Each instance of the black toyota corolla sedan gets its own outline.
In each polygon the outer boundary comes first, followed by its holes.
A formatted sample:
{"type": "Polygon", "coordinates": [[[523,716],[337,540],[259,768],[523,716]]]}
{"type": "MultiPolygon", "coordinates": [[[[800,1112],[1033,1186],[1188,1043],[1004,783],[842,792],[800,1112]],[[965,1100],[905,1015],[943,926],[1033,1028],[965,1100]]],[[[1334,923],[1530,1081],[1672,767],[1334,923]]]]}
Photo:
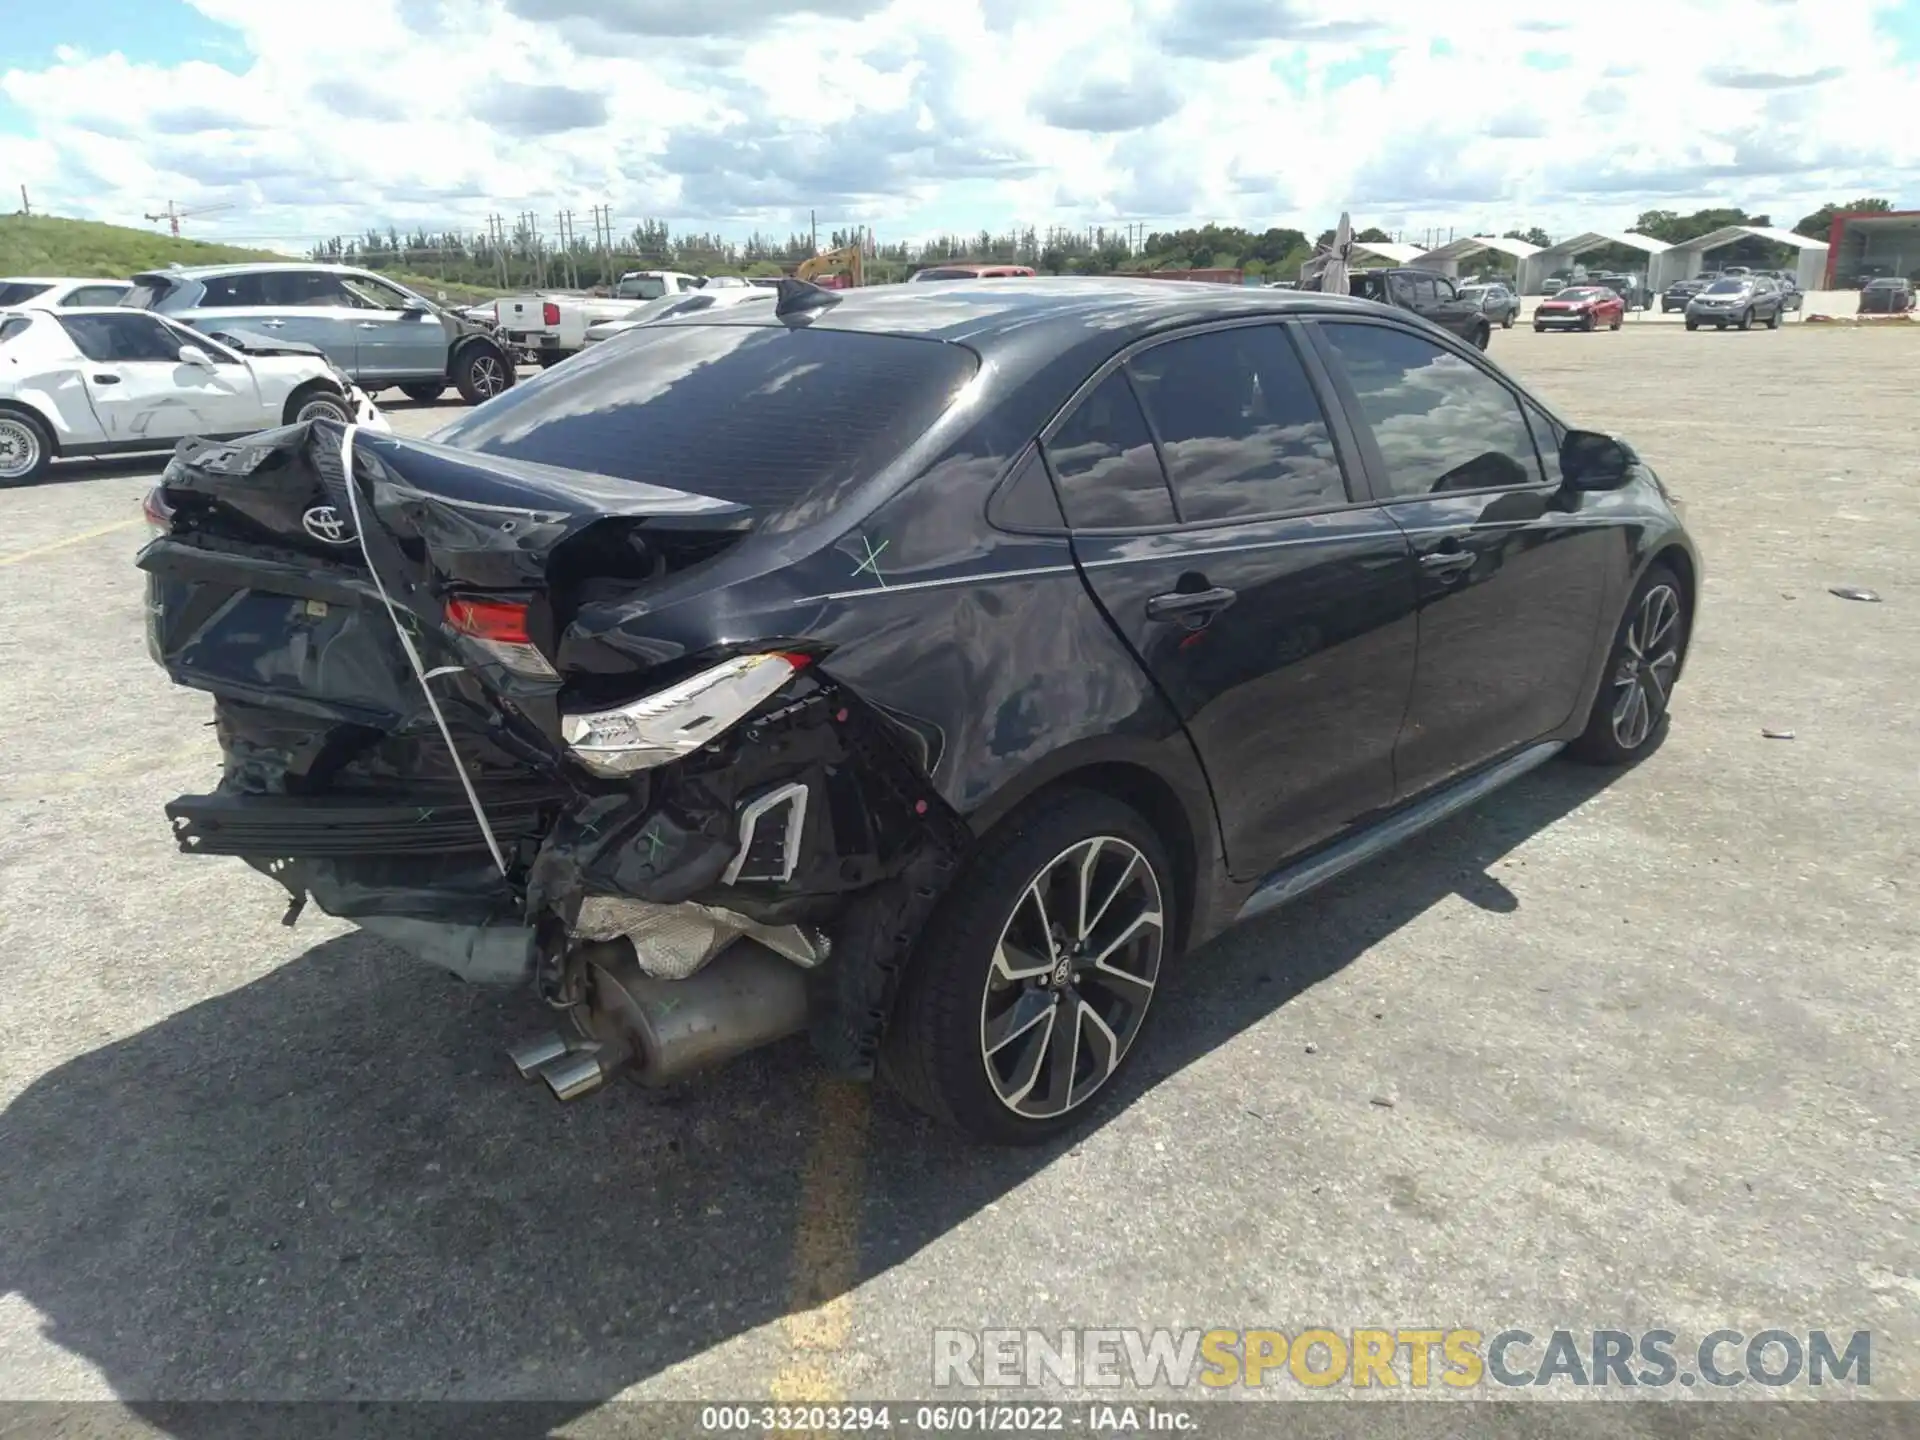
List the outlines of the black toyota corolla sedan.
{"type": "Polygon", "coordinates": [[[990,1141],[1032,1141],[1076,1122],[1135,1049],[1167,965],[1231,923],[1294,897],[1557,754],[1618,766],[1656,744],[1686,652],[1701,567],[1663,484],[1625,442],[1574,427],[1465,342],[1397,309],[1342,297],[1142,280],[1001,280],[832,292],[786,281],[773,308],[710,312],[637,329],[470,412],[429,443],[316,422],[230,443],[186,443],[147,502],[150,647],[175,681],[211,693],[225,772],[216,789],[167,806],[183,850],[240,857],[285,888],[289,924],[307,902],[473,981],[517,984],[562,1022],[515,1051],[517,1065],[565,1099],[623,1071],[655,1084],[804,1029],[826,1065],[851,1076],[883,1075],[930,1114],[990,1141]]]}

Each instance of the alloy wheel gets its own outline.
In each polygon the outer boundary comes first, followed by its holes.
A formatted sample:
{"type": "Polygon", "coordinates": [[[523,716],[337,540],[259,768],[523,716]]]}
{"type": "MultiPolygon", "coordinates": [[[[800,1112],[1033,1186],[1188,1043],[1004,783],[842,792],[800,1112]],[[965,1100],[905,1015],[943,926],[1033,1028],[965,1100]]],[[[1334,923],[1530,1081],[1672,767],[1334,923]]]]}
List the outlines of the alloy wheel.
{"type": "Polygon", "coordinates": [[[1682,606],[1673,587],[1659,583],[1648,590],[1623,636],[1622,650],[1613,679],[1612,729],[1615,742],[1625,751],[1634,751],[1646,742],[1666,709],[1680,658],[1682,606]]]}
{"type": "Polygon", "coordinates": [[[1034,1119],[1055,1118],[1082,1105],[1106,1084],[1137,1037],[1155,989],[1164,943],[1164,911],[1160,881],[1147,857],[1134,844],[1110,834],[1076,843],[1043,866],[1016,901],[996,943],[982,1000],[980,1035],[982,1061],[997,1099],[1015,1114],[1034,1119]]]}
{"type": "Polygon", "coordinates": [[[40,442],[32,429],[20,420],[0,416],[0,479],[15,479],[30,474],[40,461],[40,442]]]}
{"type": "Polygon", "coordinates": [[[472,362],[469,373],[474,390],[489,399],[502,392],[506,387],[504,372],[500,362],[492,356],[480,356],[472,362]]]}
{"type": "Polygon", "coordinates": [[[326,397],[316,397],[303,403],[296,412],[296,423],[302,423],[317,419],[330,419],[345,424],[353,420],[345,403],[326,397]]]}

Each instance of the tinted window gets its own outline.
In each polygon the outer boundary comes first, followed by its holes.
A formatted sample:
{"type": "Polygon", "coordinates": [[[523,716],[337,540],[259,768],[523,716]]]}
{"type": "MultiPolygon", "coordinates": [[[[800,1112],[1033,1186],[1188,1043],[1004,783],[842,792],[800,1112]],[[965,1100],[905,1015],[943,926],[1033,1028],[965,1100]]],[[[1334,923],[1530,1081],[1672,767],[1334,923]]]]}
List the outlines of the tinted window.
{"type": "Polygon", "coordinates": [[[180,288],[175,283],[163,276],[148,275],[136,277],[131,287],[121,298],[119,303],[132,308],[147,309],[157,308],[180,288]]]}
{"type": "Polygon", "coordinates": [[[1114,372],[1082,400],[1045,447],[1070,524],[1080,528],[1134,527],[1172,524],[1176,519],[1171,498],[1144,418],[1123,370],[1114,372]]]}
{"type": "Polygon", "coordinates": [[[84,356],[96,362],[154,362],[177,363],[182,340],[159,321],[145,314],[130,312],[125,314],[62,316],[60,321],[84,356]]]}
{"type": "Polygon", "coordinates": [[[1210,332],[1154,346],[1128,363],[1137,393],[1158,437],[1182,521],[1218,520],[1344,504],[1348,498],[1325,420],[1291,340],[1279,327],[1267,325],[1210,332]]]}
{"type": "Polygon", "coordinates": [[[0,345],[29,329],[33,323],[30,318],[22,316],[15,316],[0,319],[0,345]]]}
{"type": "Polygon", "coordinates": [[[127,287],[118,285],[83,286],[70,293],[60,304],[64,307],[112,306],[119,302],[127,287]]]}
{"type": "Polygon", "coordinates": [[[1564,480],[1559,460],[1559,451],[1566,432],[1561,427],[1533,405],[1523,403],[1523,408],[1535,441],[1538,455],[1547,481],[1557,486],[1564,480]]]}
{"type": "Polygon", "coordinates": [[[33,282],[0,283],[0,306],[16,306],[45,293],[51,288],[50,284],[33,282]]]}
{"type": "Polygon", "coordinates": [[[206,307],[248,307],[268,304],[266,283],[269,277],[261,274],[234,274],[207,277],[203,282],[204,294],[199,304],[206,307]]]}
{"type": "Polygon", "coordinates": [[[658,277],[624,277],[618,284],[615,291],[615,298],[652,300],[660,298],[668,292],[666,282],[658,277]]]}
{"type": "Polygon", "coordinates": [[[361,308],[396,311],[402,309],[413,297],[390,283],[369,275],[346,275],[338,278],[349,302],[361,308]]]}
{"type": "Polygon", "coordinates": [[[264,303],[302,307],[362,307],[363,303],[348,293],[339,276],[328,272],[306,271],[275,272],[264,277],[266,298],[264,303]]]}
{"type": "Polygon", "coordinates": [[[435,438],[458,447],[674,488],[750,505],[762,511],[768,528],[786,528],[818,518],[842,489],[868,479],[897,457],[939,417],[978,369],[974,352],[955,345],[901,337],[783,326],[685,325],[639,327],[614,344],[598,345],[464,415],[435,438]]]}
{"type": "Polygon", "coordinates": [[[1531,437],[1514,393],[1467,361],[1416,335],[1380,326],[1329,324],[1322,327],[1357,394],[1362,418],[1371,431],[1383,459],[1390,498],[1406,498],[1434,493],[1536,483],[1543,478],[1531,437]]]}

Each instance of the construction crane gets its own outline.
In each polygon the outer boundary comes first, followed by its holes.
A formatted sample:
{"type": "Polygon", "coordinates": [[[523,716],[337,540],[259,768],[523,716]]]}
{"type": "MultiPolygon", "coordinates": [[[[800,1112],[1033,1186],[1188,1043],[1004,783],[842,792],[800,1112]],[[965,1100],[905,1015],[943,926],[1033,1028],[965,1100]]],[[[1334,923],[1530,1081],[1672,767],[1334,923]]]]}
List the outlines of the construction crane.
{"type": "Polygon", "coordinates": [[[184,218],[227,210],[234,208],[232,204],[218,204],[190,209],[182,209],[173,201],[169,201],[165,210],[160,213],[147,213],[144,218],[150,221],[158,221],[164,219],[169,221],[171,235],[177,238],[181,235],[180,221],[184,218]]]}
{"type": "Polygon", "coordinates": [[[841,288],[858,287],[864,284],[864,254],[861,246],[855,245],[829,251],[801,262],[796,271],[796,278],[821,285],[825,288],[841,288]]]}

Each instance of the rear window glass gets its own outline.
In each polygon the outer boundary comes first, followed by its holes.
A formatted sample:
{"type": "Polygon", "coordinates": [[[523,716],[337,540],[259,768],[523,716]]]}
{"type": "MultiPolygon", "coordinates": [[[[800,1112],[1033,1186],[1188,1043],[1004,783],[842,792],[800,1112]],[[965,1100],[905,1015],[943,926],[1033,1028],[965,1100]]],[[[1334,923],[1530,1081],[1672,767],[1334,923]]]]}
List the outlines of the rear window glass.
{"type": "Polygon", "coordinates": [[[0,318],[0,344],[4,344],[31,327],[31,318],[18,316],[0,318]]]}
{"type": "Polygon", "coordinates": [[[618,283],[615,293],[616,298],[649,300],[664,297],[668,289],[666,281],[658,277],[633,277],[623,279],[618,283]]]}
{"type": "Polygon", "coordinates": [[[752,506],[769,529],[790,528],[819,517],[843,490],[868,478],[897,457],[943,413],[979,367],[973,351],[941,342],[825,329],[715,324],[640,327],[616,345],[596,346],[466,414],[434,438],[451,446],[669,487],[752,506]]]}
{"type": "Polygon", "coordinates": [[[143,309],[155,309],[175,287],[173,282],[161,277],[143,276],[134,278],[132,286],[121,298],[119,303],[125,306],[143,309]]]}
{"type": "Polygon", "coordinates": [[[980,278],[980,272],[970,268],[931,268],[916,272],[914,278],[918,281],[947,280],[958,280],[980,278]]]}
{"type": "Polygon", "coordinates": [[[16,306],[43,294],[52,288],[50,284],[27,282],[0,283],[0,306],[16,306]]]}

